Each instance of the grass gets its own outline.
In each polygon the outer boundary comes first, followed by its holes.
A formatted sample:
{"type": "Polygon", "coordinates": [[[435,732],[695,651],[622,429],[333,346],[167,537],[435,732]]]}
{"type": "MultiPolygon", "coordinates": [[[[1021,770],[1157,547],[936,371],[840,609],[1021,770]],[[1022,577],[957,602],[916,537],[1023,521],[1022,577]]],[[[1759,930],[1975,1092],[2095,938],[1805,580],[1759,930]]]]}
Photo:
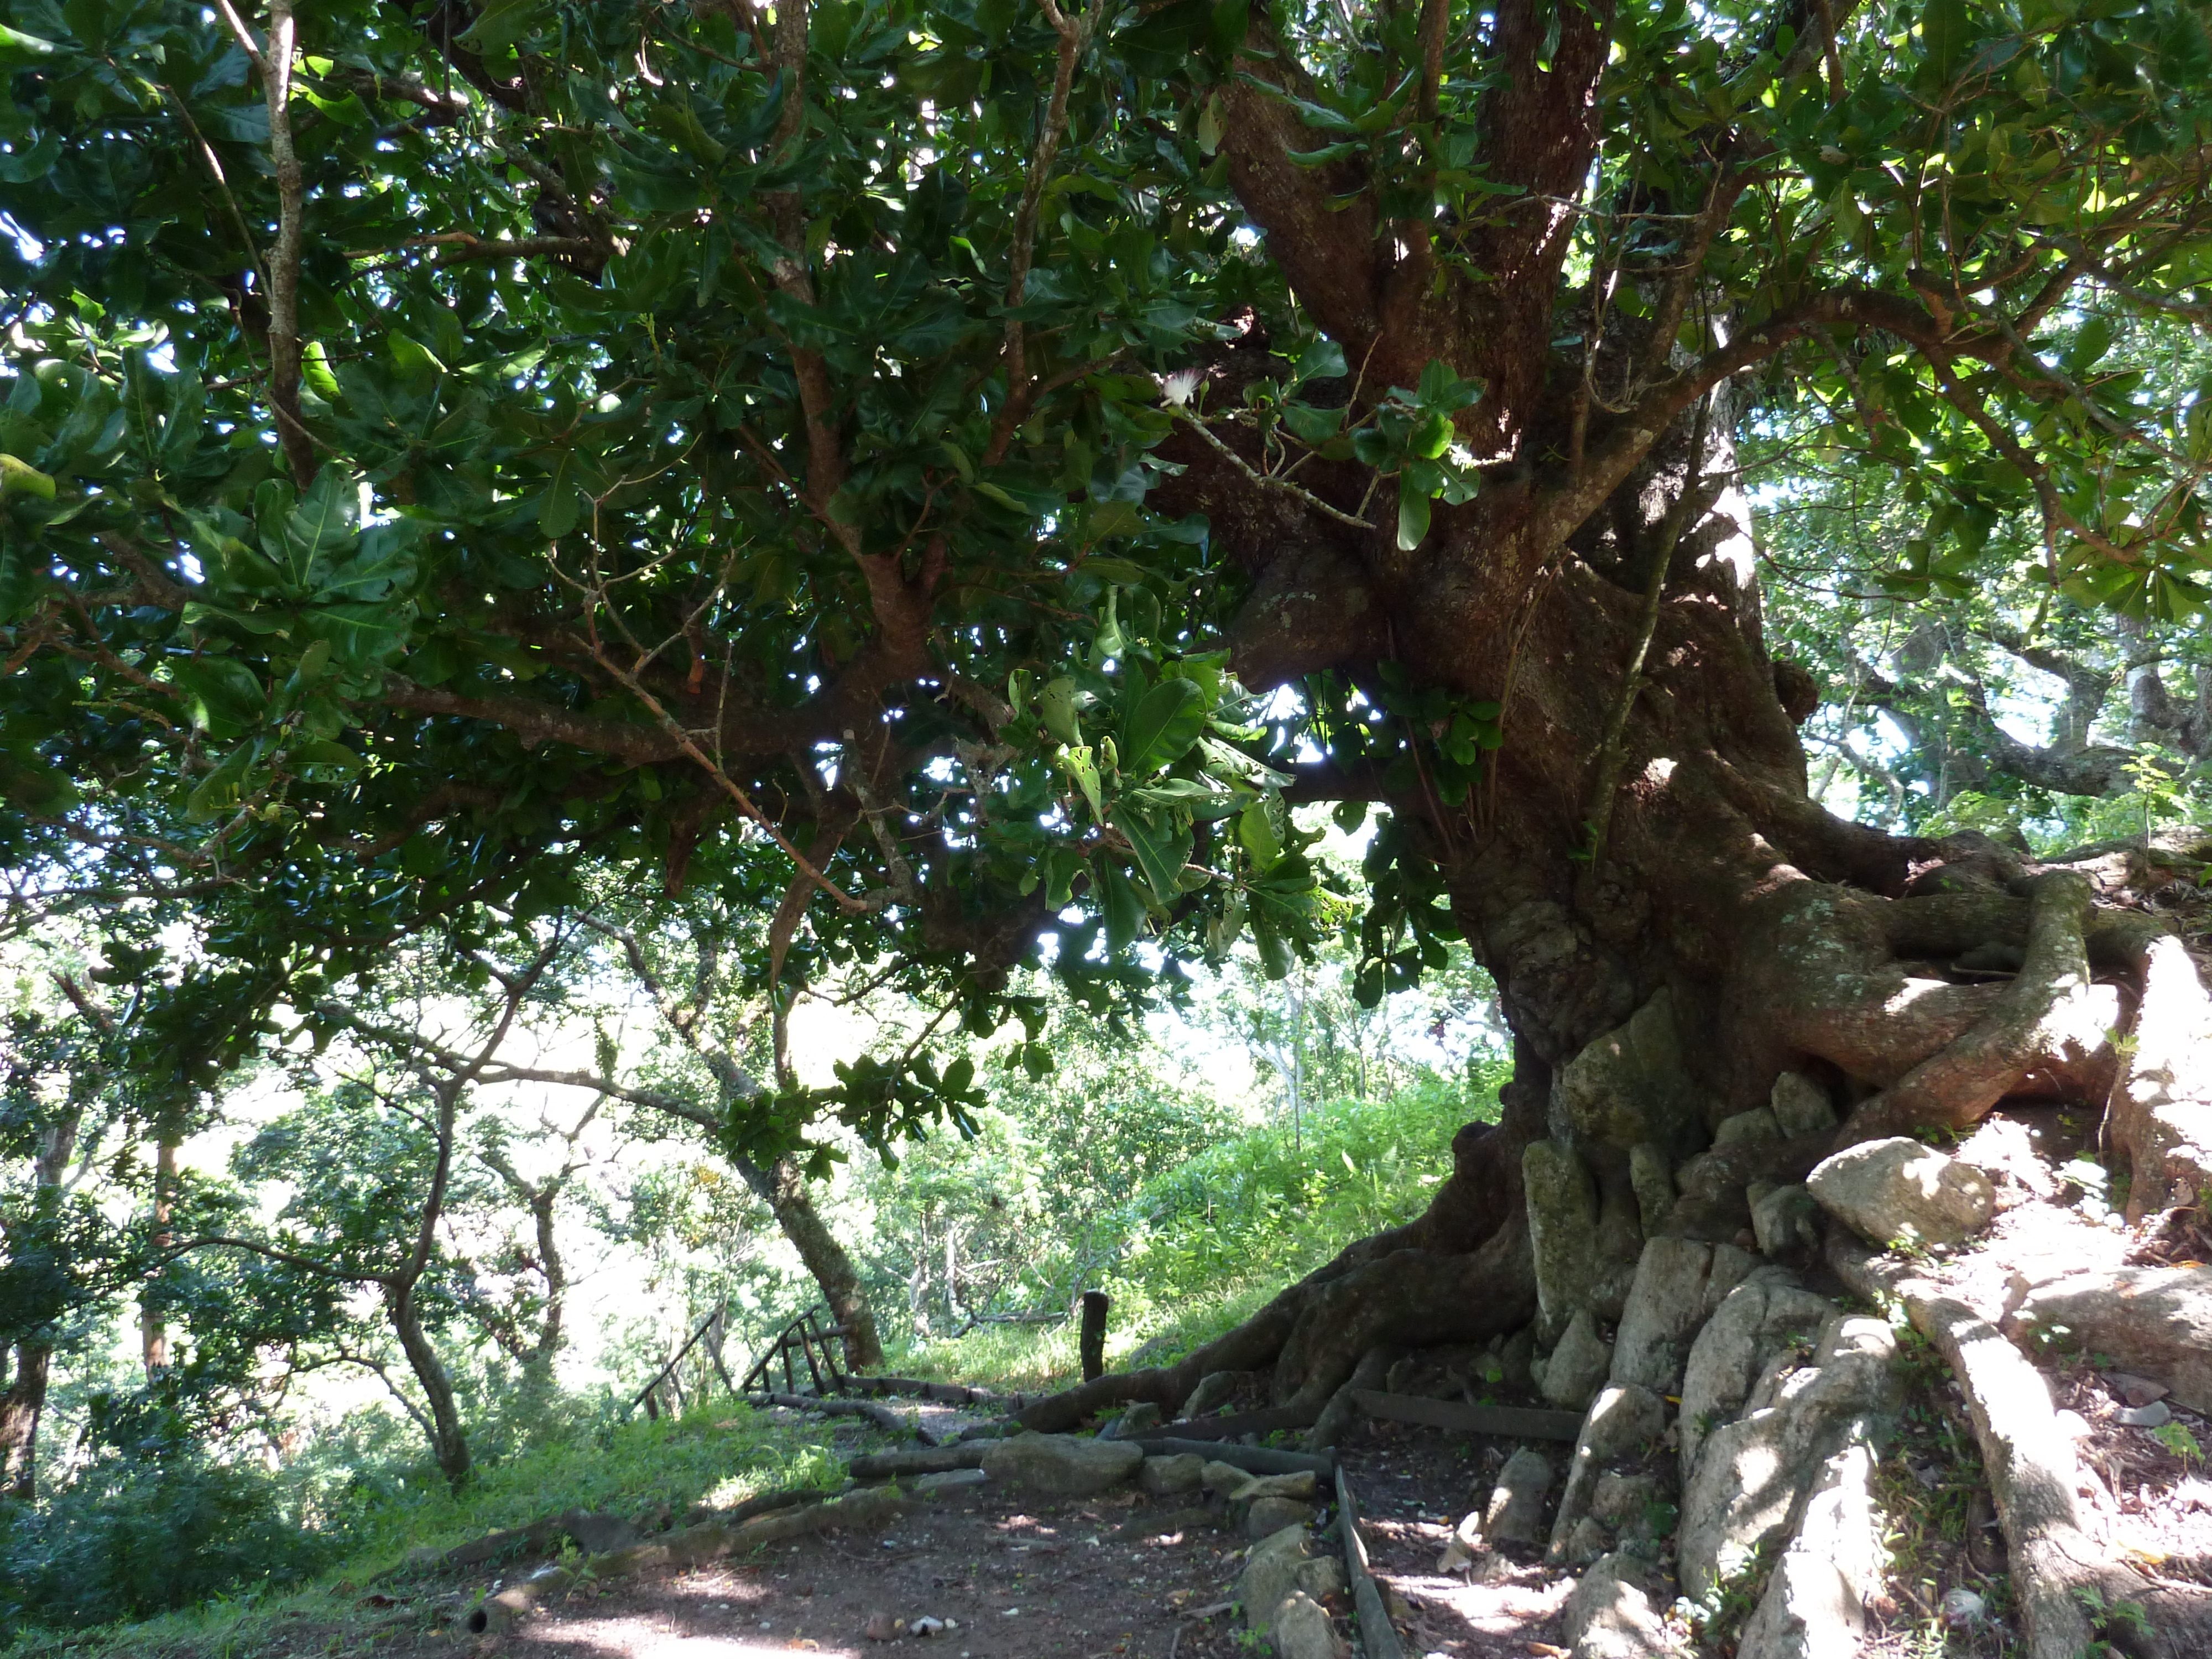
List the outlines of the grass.
{"type": "Polygon", "coordinates": [[[356,1544],[339,1564],[309,1584],[292,1589],[252,1591],[153,1620],[88,1631],[27,1633],[2,1650],[12,1659],[45,1659],[65,1651],[88,1659],[250,1659],[258,1655],[350,1651],[372,1635],[380,1615],[363,1605],[363,1587],[418,1554],[434,1555],[469,1540],[579,1506],[633,1516],[664,1503],[678,1516],[698,1504],[724,1506],[763,1492],[793,1486],[836,1487],[844,1477],[843,1451],[831,1449],[823,1425],[780,1423],[727,1399],[706,1402],[681,1419],[641,1420],[601,1428],[483,1467],[466,1490],[456,1495],[441,1480],[409,1478],[368,1497],[348,1522],[356,1544]]]}
{"type": "MultiPolygon", "coordinates": [[[[1109,1367],[1170,1363],[1248,1317],[1282,1289],[1362,1237],[1416,1218],[1450,1168],[1450,1138],[1470,1115],[1468,1096],[1449,1085],[1411,1090],[1389,1100],[1342,1100],[1314,1109],[1298,1131],[1272,1124],[1227,1139],[1146,1184],[1122,1211],[1120,1261],[1101,1280],[1113,1299],[1107,1347],[1109,1367]]],[[[1051,1390],[1080,1379],[1077,1325],[1072,1319],[1054,1325],[983,1325],[963,1335],[916,1344],[893,1355],[894,1370],[1029,1394],[1051,1390]]]]}

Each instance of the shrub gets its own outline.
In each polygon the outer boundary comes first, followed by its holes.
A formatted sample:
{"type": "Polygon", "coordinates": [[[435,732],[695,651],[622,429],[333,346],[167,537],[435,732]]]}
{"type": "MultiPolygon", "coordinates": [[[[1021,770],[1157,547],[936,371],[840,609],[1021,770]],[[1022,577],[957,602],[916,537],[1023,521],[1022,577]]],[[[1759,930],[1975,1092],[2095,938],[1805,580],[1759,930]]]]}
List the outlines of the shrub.
{"type": "Polygon", "coordinates": [[[146,1617],[240,1589],[298,1580],[330,1559],[340,1540],[327,1533],[301,1528],[286,1488],[276,1478],[257,1469],[220,1462],[189,1442],[137,1455],[116,1454],[96,1460],[40,1507],[19,1509],[0,1540],[0,1598],[11,1624],[76,1626],[146,1617]]]}

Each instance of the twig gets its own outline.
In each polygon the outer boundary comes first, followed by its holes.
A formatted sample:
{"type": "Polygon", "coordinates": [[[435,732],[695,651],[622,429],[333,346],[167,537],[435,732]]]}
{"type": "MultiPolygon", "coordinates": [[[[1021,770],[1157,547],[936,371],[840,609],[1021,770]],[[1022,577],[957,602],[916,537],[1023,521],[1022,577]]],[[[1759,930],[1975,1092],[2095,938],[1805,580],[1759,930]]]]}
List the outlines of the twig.
{"type": "Polygon", "coordinates": [[[1227,445],[1218,439],[1197,416],[1176,408],[1172,411],[1190,426],[1202,439],[1233,464],[1249,480],[1259,486],[1286,493],[1335,520],[1354,528],[1370,531],[1378,527],[1365,520],[1343,512],[1305,489],[1285,479],[1260,472],[1227,445]]]}

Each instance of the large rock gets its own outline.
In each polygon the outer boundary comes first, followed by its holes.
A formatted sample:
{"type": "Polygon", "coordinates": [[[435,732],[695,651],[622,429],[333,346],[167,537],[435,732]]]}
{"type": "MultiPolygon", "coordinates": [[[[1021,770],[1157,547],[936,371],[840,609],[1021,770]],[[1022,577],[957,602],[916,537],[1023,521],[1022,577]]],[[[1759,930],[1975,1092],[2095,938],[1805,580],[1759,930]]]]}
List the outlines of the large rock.
{"type": "Polygon", "coordinates": [[[1164,1420],[1161,1407],[1152,1401],[1139,1401],[1132,1404],[1099,1434],[1098,1438],[1112,1441],[1134,1439],[1159,1429],[1164,1420]]]}
{"type": "Polygon", "coordinates": [[[1813,1079],[1797,1072],[1781,1073],[1771,1089],[1770,1109],[1783,1135],[1791,1137],[1832,1133],[1839,1126],[1838,1118],[1826,1091],[1813,1079]]]}
{"type": "Polygon", "coordinates": [[[1182,1419],[1192,1419],[1210,1413],[1230,1403],[1239,1390],[1253,1378],[1252,1372],[1224,1370],[1207,1374],[1200,1379],[1185,1401],[1179,1414],[1182,1419]]]}
{"type": "Polygon", "coordinates": [[[1632,1557],[1619,1553],[1602,1556],[1580,1578],[1562,1610],[1561,1635],[1576,1659],[1661,1659],[1677,1651],[1667,1632],[1660,1609],[1666,1604],[1662,1589],[1650,1570],[1632,1557]]]}
{"type": "Polygon", "coordinates": [[[981,1466],[993,1480],[1011,1487],[1059,1496],[1090,1496],[1130,1481],[1144,1462],[1143,1448],[1133,1443],[1106,1441],[1066,1436],[1025,1433],[995,1443],[984,1453],[981,1466]]]}
{"type": "Polygon", "coordinates": [[[1542,1364],[1540,1385],[1545,1399],[1561,1410],[1584,1411],[1607,1379],[1613,1349],[1598,1335],[1595,1319],[1586,1308],[1575,1313],[1550,1356],[1542,1364]]]}
{"type": "Polygon", "coordinates": [[[1661,1237],[1645,1245],[1616,1335],[1609,1380],[1617,1384],[1635,1384],[1664,1395],[1676,1391],[1692,1343],[1698,1331],[1754,1265],[1751,1256],[1734,1245],[1661,1237]]]}
{"type": "Polygon", "coordinates": [[[1279,1605],[1267,1627],[1276,1659],[1342,1659],[1348,1650],[1336,1632],[1331,1616],[1308,1593],[1295,1590],[1279,1605]]]}
{"type": "Polygon", "coordinates": [[[1678,1157],[1697,1150],[1702,1118],[1700,1092],[1684,1060],[1669,993],[1662,988],[1623,1025],[1589,1043],[1560,1069],[1552,1093],[1553,1133],[1562,1139],[1622,1153],[1644,1142],[1678,1157]]]}
{"type": "Polygon", "coordinates": [[[2194,1412],[2212,1413],[2212,1267],[2170,1268],[2130,1267],[2069,1275],[2027,1290],[2005,1322],[2006,1332],[2017,1339],[2045,1335],[2063,1327],[2065,1344],[2090,1352],[2118,1368],[2166,1384],[2174,1403],[2194,1412]]]}
{"type": "Polygon", "coordinates": [[[1504,1463],[1485,1508],[1480,1529],[1483,1543],[1489,1548],[1533,1548],[1544,1543],[1543,1510],[1553,1477],[1553,1465],[1542,1453],[1527,1446],[1515,1452],[1504,1463]]]}
{"type": "Polygon", "coordinates": [[[1978,1170],[1905,1136],[1858,1144],[1831,1157],[1814,1168],[1805,1183],[1820,1206],[1870,1243],[1883,1248],[1899,1241],[1957,1243],[1985,1228],[1994,1212],[1995,1192],[1988,1176],[1978,1170]]]}
{"type": "Polygon", "coordinates": [[[1538,1335],[1540,1341],[1556,1342],[1577,1311],[1587,1310],[1601,1321],[1619,1318],[1643,1240],[1637,1200],[1624,1167],[1603,1191],[1589,1167],[1571,1146],[1553,1140],[1531,1142],[1523,1153],[1524,1188],[1538,1297],[1538,1335]]]}
{"type": "Polygon", "coordinates": [[[1144,1458],[1139,1474],[1139,1486],[1146,1493],[1157,1496],[1193,1492],[1200,1489],[1206,1461],[1194,1453],[1144,1458]]]}
{"type": "Polygon", "coordinates": [[[1692,1346],[1681,1382],[1679,1438],[1683,1477],[1686,1482],[1705,1436],[1713,1428],[1739,1414],[1766,1364],[1783,1349],[1800,1342],[1809,1350],[1834,1308],[1826,1299],[1802,1290],[1787,1271],[1770,1267],[1756,1270],[1729,1293],[1692,1346]]]}
{"type": "Polygon", "coordinates": [[[1808,1188],[1799,1183],[1763,1188],[1756,1187],[1747,1189],[1754,1236],[1759,1251],[1773,1261],[1795,1267],[1808,1266],[1818,1258],[1821,1244],[1818,1206],[1808,1188]]]}
{"type": "Polygon", "coordinates": [[[1553,1523],[1546,1559],[1555,1563],[1566,1559],[1578,1523],[1586,1517],[1597,1480],[1607,1469],[1630,1455],[1638,1455],[1662,1436],[1666,1427],[1666,1403],[1656,1392],[1635,1385],[1606,1387],[1593,1404],[1583,1424],[1553,1523]]]}
{"type": "Polygon", "coordinates": [[[1771,1364],[1753,1390],[1743,1418],[1714,1429],[1705,1439],[1684,1492],[1678,1547],[1679,1571],[1686,1593],[1700,1601],[1742,1576],[1766,1545],[1784,1534],[1830,1458],[1847,1444],[1871,1443],[1901,1401],[1894,1370],[1895,1336],[1887,1324],[1877,1319],[1832,1316],[1809,1365],[1787,1352],[1771,1364]]]}
{"type": "Polygon", "coordinates": [[[1884,1558],[1870,1489],[1875,1459],[1869,1445],[1851,1443],[1826,1462],[1803,1506],[1790,1542],[1776,1565],[1760,1602],[1739,1638],[1735,1659],[1855,1659],[1865,1626],[1867,1598],[1879,1588],[1884,1558]]]}
{"type": "Polygon", "coordinates": [[[1747,1143],[1779,1140],[1784,1137],[1771,1109],[1761,1106],[1726,1118],[1716,1127],[1712,1145],[1717,1148],[1747,1143]]]}
{"type": "Polygon", "coordinates": [[[1656,1237],[1670,1223],[1677,1194],[1671,1164],[1658,1145],[1644,1141],[1630,1149],[1630,1182],[1637,1202],[1641,1227],[1647,1237],[1656,1237]]]}
{"type": "Polygon", "coordinates": [[[1342,1565],[1334,1553],[1316,1554],[1311,1530],[1302,1524],[1285,1528],[1251,1547],[1239,1583],[1239,1595],[1248,1626],[1263,1632],[1271,1628],[1276,1609],[1293,1593],[1302,1592],[1318,1601],[1340,1591],[1345,1584],[1342,1565]]]}

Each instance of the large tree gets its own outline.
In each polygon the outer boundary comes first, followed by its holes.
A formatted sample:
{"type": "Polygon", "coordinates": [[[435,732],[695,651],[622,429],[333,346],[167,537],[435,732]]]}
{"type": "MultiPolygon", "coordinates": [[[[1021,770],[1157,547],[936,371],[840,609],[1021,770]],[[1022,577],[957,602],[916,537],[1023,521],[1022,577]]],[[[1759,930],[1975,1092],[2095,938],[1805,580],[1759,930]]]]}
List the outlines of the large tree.
{"type": "MultiPolygon", "coordinates": [[[[2087,874],[2037,871],[1986,841],[1895,838],[1814,805],[1797,730],[1818,688],[1765,645],[1738,441],[1771,410],[1812,408],[1918,489],[1929,558],[1958,580],[2013,550],[1990,525],[2032,514],[2031,558],[2069,592],[2171,619],[2197,606],[2206,404],[2150,367],[2104,362],[2117,317],[2151,337],[2203,318],[2212,46],[2190,3],[1658,3],[1150,4],[356,0],[252,17],[163,0],[27,0],[12,11],[0,201],[9,227],[4,781],[20,857],[128,859],[161,881],[213,883],[217,940],[276,988],[363,969],[402,928],[565,902],[574,860],[611,856],[668,886],[778,868],[779,906],[744,971],[778,1006],[830,970],[902,985],[976,1030],[1042,1008],[1008,996],[1008,969],[1040,957],[1101,1004],[1249,929],[1279,968],[1322,920],[1293,803],[1382,812],[1369,855],[1363,991],[1405,984],[1461,935],[1498,981],[1517,1054],[1499,1126],[1468,1133],[1428,1215],[1347,1253],[1231,1336],[1174,1369],[1107,1381],[1031,1414],[1049,1423],[1131,1392],[1175,1401],[1208,1366],[1272,1364],[1280,1396],[1314,1411],[1368,1347],[1615,1311],[1662,1175],[1676,1226],[1734,1228],[1745,1182],[1804,1164],[1828,1139],[1705,1153],[1713,1126],[1799,1068],[1848,1110],[1843,1138],[1967,1120],[2021,1087],[2090,1093],[2110,1071],[2118,1008],[2088,961],[2200,998],[2185,958],[2095,898],[2087,874]],[[1939,966],[1991,946],[2020,968],[2008,981],[1939,966]]],[[[758,1159],[798,1152],[824,1111],[877,1134],[973,1104],[974,1075],[917,1048],[839,1083],[730,1101],[729,1139],[758,1159]]],[[[2162,1207],[2191,1123],[2134,1091],[2138,1203],[2162,1207]]]]}

